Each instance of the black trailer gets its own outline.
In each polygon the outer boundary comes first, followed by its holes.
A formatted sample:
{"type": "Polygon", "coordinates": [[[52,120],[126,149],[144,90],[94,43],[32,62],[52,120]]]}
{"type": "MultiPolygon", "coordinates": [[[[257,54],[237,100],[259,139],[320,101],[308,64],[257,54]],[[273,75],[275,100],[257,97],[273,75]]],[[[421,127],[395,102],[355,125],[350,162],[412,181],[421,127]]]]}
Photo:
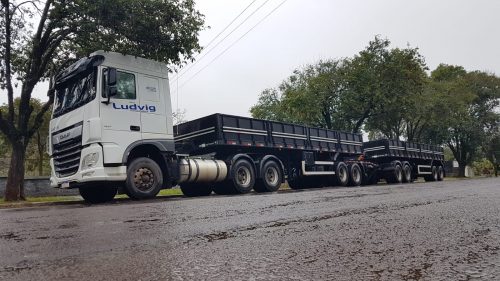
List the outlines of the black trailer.
{"type": "Polygon", "coordinates": [[[372,184],[383,178],[390,182],[403,182],[406,178],[401,174],[408,165],[411,169],[408,182],[420,175],[437,174],[438,167],[442,167],[442,160],[438,165],[437,154],[438,148],[415,144],[388,140],[364,143],[361,134],[352,133],[273,121],[221,114],[214,114],[174,126],[176,153],[179,157],[177,166],[186,166],[179,174],[185,179],[179,181],[184,193],[188,195],[208,195],[213,189],[217,194],[246,193],[253,189],[258,192],[274,192],[286,180],[292,189],[338,185],[343,186],[349,185],[372,184]],[[204,170],[212,170],[213,178],[220,178],[221,173],[225,176],[222,182],[206,182],[201,185],[197,179],[209,177],[198,173],[204,170]],[[205,168],[210,161],[215,161],[214,168],[205,168]],[[417,151],[413,154],[412,145],[416,145],[417,151]]]}
{"type": "Polygon", "coordinates": [[[397,140],[382,139],[382,140],[363,142],[363,149],[366,160],[379,164],[379,175],[384,178],[390,183],[407,182],[411,182],[418,177],[423,177],[427,181],[442,181],[445,175],[444,168],[444,152],[442,147],[425,144],[422,144],[397,140]]]}
{"type": "Polygon", "coordinates": [[[363,178],[369,178],[377,168],[375,164],[357,161],[362,154],[362,135],[280,122],[221,114],[215,114],[181,124],[174,127],[176,153],[208,159],[224,160],[228,168],[228,180],[214,185],[215,193],[243,193],[253,189],[259,192],[274,191],[287,179],[291,188],[298,188],[317,187],[329,185],[358,185],[362,183],[363,178]],[[242,172],[240,176],[245,179],[251,177],[250,185],[242,188],[238,181],[238,171],[242,172]],[[241,165],[245,165],[246,169],[240,169],[241,165]]]}

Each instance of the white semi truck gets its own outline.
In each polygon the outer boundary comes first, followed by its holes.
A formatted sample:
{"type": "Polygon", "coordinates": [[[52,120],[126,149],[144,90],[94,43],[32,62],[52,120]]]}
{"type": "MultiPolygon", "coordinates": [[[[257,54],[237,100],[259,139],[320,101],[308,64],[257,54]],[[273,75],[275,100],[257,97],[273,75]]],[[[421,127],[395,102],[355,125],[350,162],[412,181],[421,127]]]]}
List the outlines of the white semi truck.
{"type": "Polygon", "coordinates": [[[363,143],[362,135],[299,125],[220,114],[211,115],[173,127],[167,66],[165,64],[142,58],[110,52],[98,51],[66,68],[54,78],[55,97],[49,135],[49,149],[51,169],[51,186],[58,188],[78,188],[85,201],[96,203],[110,201],[120,188],[131,198],[142,199],[155,197],[159,191],[179,184],[185,196],[204,196],[212,193],[227,194],[276,191],[286,179],[293,189],[334,185],[349,185],[372,184],[383,178],[392,183],[410,182],[420,175],[430,181],[444,179],[443,150],[439,147],[392,140],[383,140],[363,143]]]}

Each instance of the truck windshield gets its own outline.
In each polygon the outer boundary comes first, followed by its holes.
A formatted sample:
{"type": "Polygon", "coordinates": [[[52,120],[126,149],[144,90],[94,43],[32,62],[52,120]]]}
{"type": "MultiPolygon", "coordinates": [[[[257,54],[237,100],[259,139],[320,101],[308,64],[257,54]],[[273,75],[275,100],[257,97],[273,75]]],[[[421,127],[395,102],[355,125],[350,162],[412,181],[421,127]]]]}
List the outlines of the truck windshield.
{"type": "Polygon", "coordinates": [[[97,68],[95,68],[91,73],[87,73],[77,76],[61,85],[56,86],[53,117],[57,117],[78,108],[94,99],[96,95],[96,73],[97,68]]]}

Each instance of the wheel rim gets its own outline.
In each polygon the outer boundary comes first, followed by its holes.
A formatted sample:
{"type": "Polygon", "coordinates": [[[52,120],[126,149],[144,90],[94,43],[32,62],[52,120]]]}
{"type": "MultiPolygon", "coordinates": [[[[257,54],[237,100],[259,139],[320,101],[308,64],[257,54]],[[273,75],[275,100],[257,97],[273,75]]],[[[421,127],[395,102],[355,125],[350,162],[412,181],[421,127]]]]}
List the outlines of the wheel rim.
{"type": "Polygon", "coordinates": [[[357,183],[360,182],[360,173],[358,169],[356,168],[354,168],[353,171],[353,181],[357,183]]]}
{"type": "Polygon", "coordinates": [[[144,168],[141,168],[137,169],[134,175],[134,184],[138,190],[145,192],[149,191],[154,188],[155,179],[154,177],[154,173],[148,168],[142,167],[144,168]]]}
{"type": "Polygon", "coordinates": [[[411,180],[411,171],[409,166],[405,166],[405,172],[406,178],[408,181],[411,180]]]}
{"type": "Polygon", "coordinates": [[[398,182],[401,182],[402,180],[402,172],[400,166],[397,166],[396,171],[396,178],[398,182]]]}
{"type": "Polygon", "coordinates": [[[339,178],[341,182],[346,182],[347,180],[347,169],[345,167],[341,167],[339,170],[339,178]]]}
{"type": "Polygon", "coordinates": [[[250,184],[251,180],[251,176],[250,169],[246,167],[239,167],[236,172],[236,180],[239,186],[248,187],[250,184]]]}
{"type": "Polygon", "coordinates": [[[278,171],[275,167],[268,167],[266,170],[265,177],[266,181],[268,184],[273,186],[277,184],[279,176],[278,171]]]}

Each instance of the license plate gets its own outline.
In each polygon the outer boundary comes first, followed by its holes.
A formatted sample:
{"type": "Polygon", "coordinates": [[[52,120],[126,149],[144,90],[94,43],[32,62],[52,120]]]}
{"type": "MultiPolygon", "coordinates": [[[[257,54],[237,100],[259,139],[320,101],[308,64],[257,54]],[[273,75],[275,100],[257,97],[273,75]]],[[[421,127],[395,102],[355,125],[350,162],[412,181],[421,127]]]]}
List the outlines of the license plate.
{"type": "Polygon", "coordinates": [[[61,184],[61,188],[69,188],[69,182],[64,182],[61,184]]]}

